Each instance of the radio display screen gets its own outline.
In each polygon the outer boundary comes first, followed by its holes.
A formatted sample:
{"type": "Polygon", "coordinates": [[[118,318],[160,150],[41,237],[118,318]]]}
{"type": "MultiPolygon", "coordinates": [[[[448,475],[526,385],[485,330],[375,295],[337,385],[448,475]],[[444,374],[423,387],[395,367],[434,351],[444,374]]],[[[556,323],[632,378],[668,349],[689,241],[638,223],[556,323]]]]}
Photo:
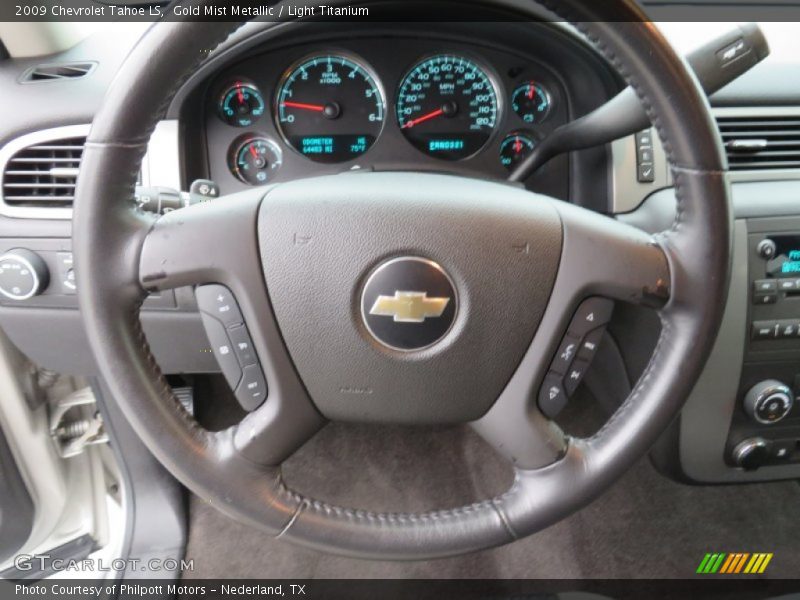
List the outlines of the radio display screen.
{"type": "Polygon", "coordinates": [[[800,236],[796,235],[788,235],[784,236],[775,236],[771,237],[776,246],[776,250],[775,257],[767,262],[767,276],[777,278],[800,278],[800,236]]]}

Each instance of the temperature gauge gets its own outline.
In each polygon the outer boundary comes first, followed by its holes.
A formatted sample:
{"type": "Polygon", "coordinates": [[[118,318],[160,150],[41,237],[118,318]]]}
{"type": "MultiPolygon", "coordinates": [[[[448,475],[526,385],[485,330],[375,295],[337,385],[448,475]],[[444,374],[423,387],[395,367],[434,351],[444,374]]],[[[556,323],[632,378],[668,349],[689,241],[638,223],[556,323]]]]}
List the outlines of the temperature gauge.
{"type": "Polygon", "coordinates": [[[532,81],[528,81],[517,87],[512,94],[511,101],[512,108],[517,115],[525,122],[530,124],[542,122],[547,116],[550,110],[552,104],[550,95],[546,89],[539,84],[532,81]]]}
{"type": "Polygon", "coordinates": [[[262,94],[254,84],[237,81],[228,87],[222,95],[218,108],[220,118],[229,125],[237,127],[247,127],[251,125],[263,115],[265,110],[265,104],[262,94]]]}
{"type": "Polygon", "coordinates": [[[512,170],[528,156],[532,152],[536,145],[536,141],[530,134],[515,132],[505,137],[501,144],[500,151],[500,156],[501,162],[507,169],[512,170]]]}
{"type": "Polygon", "coordinates": [[[243,182],[252,185],[263,185],[271,181],[275,173],[280,167],[282,163],[282,153],[278,145],[268,138],[247,136],[233,145],[230,158],[231,170],[235,176],[243,182]]]}

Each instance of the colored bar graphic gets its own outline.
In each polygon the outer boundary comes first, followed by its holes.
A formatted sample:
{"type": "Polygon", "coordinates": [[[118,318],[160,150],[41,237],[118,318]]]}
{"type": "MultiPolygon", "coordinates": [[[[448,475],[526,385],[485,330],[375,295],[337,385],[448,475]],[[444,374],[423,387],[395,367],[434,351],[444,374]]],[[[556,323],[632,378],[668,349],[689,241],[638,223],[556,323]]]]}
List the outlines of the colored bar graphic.
{"type": "Polygon", "coordinates": [[[767,566],[773,557],[773,553],[706,553],[695,573],[702,574],[761,574],[765,572],[767,566]]]}

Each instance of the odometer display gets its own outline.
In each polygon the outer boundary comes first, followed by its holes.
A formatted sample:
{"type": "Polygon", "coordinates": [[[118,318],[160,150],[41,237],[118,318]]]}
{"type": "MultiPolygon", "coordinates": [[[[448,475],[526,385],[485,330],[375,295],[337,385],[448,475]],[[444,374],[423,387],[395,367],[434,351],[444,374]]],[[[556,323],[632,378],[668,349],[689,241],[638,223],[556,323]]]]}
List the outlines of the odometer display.
{"type": "Polygon", "coordinates": [[[376,79],[366,67],[353,59],[338,55],[315,56],[303,61],[284,75],[279,86],[276,102],[276,120],[281,133],[288,144],[301,154],[316,162],[333,163],[354,159],[366,152],[376,141],[382,129],[385,116],[385,101],[376,79]]]}
{"type": "Polygon", "coordinates": [[[427,59],[414,66],[401,82],[397,102],[397,114],[399,126],[407,139],[419,150],[431,156],[448,160],[459,160],[470,156],[480,150],[489,140],[497,124],[499,117],[498,97],[495,87],[486,71],[469,59],[452,55],[439,55],[427,59]]]}

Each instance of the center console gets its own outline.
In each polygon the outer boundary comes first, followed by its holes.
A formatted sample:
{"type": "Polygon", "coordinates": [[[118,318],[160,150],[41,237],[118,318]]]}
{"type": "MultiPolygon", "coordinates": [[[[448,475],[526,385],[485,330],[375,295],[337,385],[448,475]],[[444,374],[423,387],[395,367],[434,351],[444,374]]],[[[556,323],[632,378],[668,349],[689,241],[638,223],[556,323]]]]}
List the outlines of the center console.
{"type": "Polygon", "coordinates": [[[751,471],[769,465],[800,464],[800,401],[795,400],[800,396],[800,219],[789,217],[778,219],[750,219],[747,223],[748,315],[748,333],[736,399],[736,409],[732,415],[725,454],[730,465],[751,471]]]}

